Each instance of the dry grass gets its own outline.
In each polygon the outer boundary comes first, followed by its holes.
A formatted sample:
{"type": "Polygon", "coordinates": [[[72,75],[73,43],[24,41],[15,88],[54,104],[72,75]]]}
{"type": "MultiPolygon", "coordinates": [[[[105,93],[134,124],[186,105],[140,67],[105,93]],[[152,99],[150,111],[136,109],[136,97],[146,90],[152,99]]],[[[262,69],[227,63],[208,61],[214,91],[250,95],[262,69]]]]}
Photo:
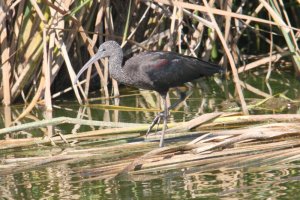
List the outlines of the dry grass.
{"type": "MultiPolygon", "coordinates": [[[[44,167],[59,162],[73,163],[88,159],[101,159],[117,157],[119,161],[111,161],[98,166],[92,170],[97,170],[97,176],[104,178],[130,174],[134,178],[138,178],[139,175],[145,175],[160,171],[167,171],[177,169],[189,168],[190,173],[196,169],[201,171],[223,168],[245,167],[253,165],[267,165],[274,162],[287,162],[299,160],[299,145],[300,115],[280,115],[240,116],[236,113],[228,114],[216,113],[213,117],[212,114],[203,115],[199,118],[173,128],[167,141],[171,142],[167,147],[156,149],[157,143],[152,140],[130,142],[122,143],[123,140],[139,138],[139,134],[133,133],[140,129],[146,130],[147,126],[137,126],[125,128],[110,129],[87,132],[75,135],[67,135],[65,136],[68,141],[77,140],[78,144],[74,147],[70,146],[65,151],[49,155],[39,153],[39,155],[14,158],[2,158],[0,166],[1,170],[0,175],[9,174],[13,172],[28,170],[43,166],[44,167]],[[235,123],[239,124],[239,128],[222,130],[220,124],[218,127],[218,121],[224,121],[223,127],[235,123]],[[96,147],[82,148],[87,144],[92,144],[97,139],[106,141],[105,145],[100,144],[96,147]],[[202,131],[191,134],[183,131],[183,127],[188,130],[196,127],[202,131]],[[175,138],[183,141],[176,143],[172,142],[175,138]],[[256,125],[247,125],[255,120],[256,125]],[[194,139],[185,139],[188,135],[194,139]],[[137,156],[145,152],[149,152],[141,156],[137,156]],[[181,134],[176,134],[176,129],[181,134]],[[266,120],[270,122],[265,124],[266,120]],[[260,119],[261,123],[257,124],[260,119]]],[[[34,139],[18,139],[18,143],[12,140],[1,141],[1,148],[11,148],[45,144],[51,142],[47,138],[36,138],[34,139]]],[[[62,122],[77,123],[69,119],[58,120],[54,123],[62,122]]],[[[51,139],[54,141],[60,141],[58,136],[51,139]]],[[[47,121],[44,126],[49,125],[52,121],[47,121]]],[[[88,121],[81,123],[92,123],[88,121]]],[[[94,122],[95,125],[100,122],[94,122]]]]}
{"type": "MultiPolygon", "coordinates": [[[[250,6],[242,4],[232,5],[232,1],[226,1],[221,4],[217,1],[203,2],[205,5],[197,5],[187,2],[158,0],[153,2],[145,1],[127,1],[121,6],[113,2],[100,1],[98,4],[93,1],[86,1],[83,5],[76,1],[57,1],[53,3],[47,0],[40,3],[35,0],[29,1],[7,1],[1,7],[4,11],[0,16],[1,28],[2,97],[3,103],[9,105],[21,97],[24,102],[33,102],[28,108],[18,119],[24,117],[39,100],[43,100],[48,111],[52,109],[51,103],[52,98],[73,90],[79,103],[87,99],[88,91],[90,86],[91,70],[87,72],[86,79],[76,86],[72,84],[77,70],[82,66],[84,60],[81,49],[86,48],[90,56],[94,55],[97,45],[106,40],[113,39],[121,42],[127,55],[143,50],[177,50],[183,54],[197,56],[207,60],[211,58],[217,60],[226,67],[228,60],[229,61],[238,96],[244,113],[248,113],[237,72],[241,73],[246,70],[252,69],[270,62],[275,63],[283,56],[291,56],[297,73],[300,66],[299,61],[299,50],[297,44],[297,33],[299,24],[292,25],[291,21],[298,22],[291,13],[296,12],[293,7],[288,7],[282,1],[276,0],[269,4],[265,1],[261,0],[250,6]],[[250,49],[241,52],[240,40],[244,40],[241,35],[247,33],[251,38],[261,37],[276,48],[263,58],[245,64],[240,68],[238,64],[242,57],[246,57],[250,49]],[[263,33],[270,31],[283,36],[287,44],[278,43],[273,39],[269,40],[267,35],[263,33]],[[254,36],[249,35],[255,25],[262,27],[254,36]],[[256,17],[268,14],[272,17],[268,19],[256,17]],[[58,88],[61,92],[51,90],[51,86],[58,88]],[[247,11],[247,16],[241,10],[247,11]],[[288,50],[282,51],[286,46],[288,50]],[[218,45],[223,47],[218,49],[218,45]]],[[[109,98],[107,61],[99,64],[96,63],[96,69],[99,76],[104,97],[109,98]]],[[[118,85],[113,80],[113,91],[115,96],[119,95],[118,85]]]]}
{"type": "MultiPolygon", "coordinates": [[[[116,40],[122,45],[126,59],[139,51],[154,50],[164,50],[173,51],[218,63],[228,69],[227,78],[234,81],[235,95],[229,92],[228,96],[232,99],[236,96],[244,114],[248,114],[248,110],[252,106],[246,104],[244,94],[246,90],[264,98],[257,106],[274,97],[270,89],[268,94],[239,79],[242,73],[256,71],[257,67],[263,68],[267,87],[272,69],[284,58],[291,58],[295,73],[299,77],[300,62],[299,49],[297,45],[299,38],[299,3],[290,0],[288,4],[280,0],[265,1],[259,0],[249,4],[240,4],[232,5],[232,1],[205,1],[200,6],[190,2],[161,0],[147,1],[124,1],[123,6],[116,1],[80,1],[31,1],[3,1],[0,5],[0,19],[1,82],[0,86],[1,92],[0,98],[5,106],[20,101],[27,104],[22,112],[15,113],[4,107],[5,128],[1,130],[0,134],[36,127],[46,127],[47,138],[8,139],[0,141],[1,150],[17,147],[26,147],[38,144],[55,144],[63,138],[69,142],[87,141],[100,138],[111,143],[121,140],[143,138],[137,132],[146,130],[147,126],[125,127],[122,123],[120,128],[86,132],[80,134],[52,137],[54,126],[59,123],[87,124],[93,126],[102,126],[101,122],[84,121],[80,115],[77,120],[67,118],[55,119],[49,114],[41,123],[31,111],[38,104],[44,105],[47,111],[53,108],[52,100],[72,91],[80,104],[87,101],[91,78],[99,75],[103,106],[110,109],[121,110],[116,100],[116,105],[108,105],[107,100],[120,95],[117,83],[112,79],[112,87],[109,87],[110,80],[107,59],[95,64],[96,76],[92,69],[88,70],[85,78],[77,85],[73,85],[75,74],[87,59],[94,54],[100,44],[107,40],[116,40]],[[19,121],[25,116],[39,122],[22,125],[19,121]],[[118,136],[114,133],[125,133],[118,136]],[[10,127],[13,123],[17,126],[10,127]]],[[[169,138],[184,138],[188,131],[199,126],[202,132],[189,133],[193,136],[200,135],[191,142],[156,150],[136,159],[131,158],[101,166],[98,169],[105,178],[124,172],[136,175],[162,170],[178,169],[188,166],[199,167],[203,170],[222,166],[235,168],[236,162],[246,166],[262,160],[266,163],[298,159],[299,143],[299,115],[236,116],[236,114],[213,113],[183,124],[175,128],[169,129],[169,138]],[[219,131],[225,125],[229,127],[234,126],[244,126],[238,130],[219,131]],[[250,126],[249,123],[261,123],[267,120],[274,122],[267,125],[250,126]],[[293,147],[293,151],[288,151],[293,147]]],[[[85,150],[74,149],[51,157],[44,156],[15,159],[3,159],[0,173],[5,174],[29,169],[57,162],[75,162],[93,157],[100,157],[110,153],[117,148],[132,151],[147,152],[158,145],[152,142],[137,142],[128,144],[115,144],[111,146],[85,150]]],[[[145,102],[139,104],[156,105],[158,98],[139,91],[135,95],[144,96],[145,102]]],[[[156,140],[156,136],[150,136],[149,140],[156,140]]],[[[222,91],[227,90],[219,84],[222,91]]],[[[117,111],[114,118],[118,119],[117,111]]],[[[87,116],[91,117],[87,110],[87,116]]]]}

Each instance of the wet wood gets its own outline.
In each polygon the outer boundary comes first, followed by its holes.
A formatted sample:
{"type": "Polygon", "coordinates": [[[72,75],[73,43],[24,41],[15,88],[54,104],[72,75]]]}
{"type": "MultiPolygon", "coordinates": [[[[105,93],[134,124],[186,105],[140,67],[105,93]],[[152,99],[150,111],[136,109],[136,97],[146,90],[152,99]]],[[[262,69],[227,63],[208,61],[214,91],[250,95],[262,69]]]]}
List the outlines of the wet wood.
{"type": "MultiPolygon", "coordinates": [[[[213,137],[208,141],[204,141],[205,137],[201,136],[201,139],[194,140],[195,142],[184,145],[173,147],[156,149],[146,154],[139,158],[134,161],[121,172],[122,174],[127,173],[136,169],[143,169],[145,165],[151,163],[153,167],[163,165],[170,165],[169,167],[180,161],[178,159],[183,163],[188,161],[202,158],[202,153],[208,152],[211,156],[215,155],[213,151],[216,150],[218,153],[218,149],[222,148],[231,147],[235,144],[241,142],[248,142],[254,140],[261,140],[272,139],[285,136],[298,135],[300,132],[300,123],[274,123],[270,124],[257,126],[244,128],[239,130],[235,130],[236,134],[231,134],[231,130],[221,131],[217,131],[211,134],[207,134],[207,137],[213,137]],[[229,134],[231,137],[224,139],[223,135],[229,134]],[[157,156],[157,161],[153,163],[153,156],[157,156]],[[201,154],[200,158],[196,155],[201,154]],[[223,136],[220,139],[219,135],[223,136]],[[164,158],[169,157],[169,160],[164,158]]],[[[299,138],[291,147],[300,144],[299,138]]],[[[255,145],[254,147],[251,149],[255,149],[255,145]]],[[[153,170],[159,170],[158,168],[153,170]]]]}

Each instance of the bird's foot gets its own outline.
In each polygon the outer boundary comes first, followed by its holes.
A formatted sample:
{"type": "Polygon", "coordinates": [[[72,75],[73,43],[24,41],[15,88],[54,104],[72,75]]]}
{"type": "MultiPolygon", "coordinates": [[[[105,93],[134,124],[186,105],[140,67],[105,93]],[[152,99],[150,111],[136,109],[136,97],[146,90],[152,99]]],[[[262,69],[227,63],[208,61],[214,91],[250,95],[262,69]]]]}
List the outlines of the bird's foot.
{"type": "Polygon", "coordinates": [[[57,146],[53,139],[55,136],[60,136],[60,137],[64,143],[69,145],[70,144],[64,136],[64,135],[59,132],[55,133],[54,135],[50,136],[44,136],[44,138],[48,138],[46,139],[50,140],[51,145],[53,146],[57,146]]]}
{"type": "Polygon", "coordinates": [[[160,124],[161,119],[163,119],[165,117],[163,112],[160,112],[154,119],[148,129],[146,133],[146,139],[147,137],[151,131],[154,126],[157,125],[157,127],[156,132],[157,132],[159,124],[160,124]]]}

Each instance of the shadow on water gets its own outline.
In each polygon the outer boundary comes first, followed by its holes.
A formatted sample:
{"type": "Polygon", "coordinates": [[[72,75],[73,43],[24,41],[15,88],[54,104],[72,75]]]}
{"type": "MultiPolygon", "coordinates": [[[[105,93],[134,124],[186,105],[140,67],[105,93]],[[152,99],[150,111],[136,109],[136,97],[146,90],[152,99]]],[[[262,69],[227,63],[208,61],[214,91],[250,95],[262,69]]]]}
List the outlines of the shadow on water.
{"type": "MultiPolygon", "coordinates": [[[[269,198],[274,199],[283,197],[289,199],[296,199],[300,197],[299,181],[300,177],[300,165],[299,161],[273,163],[272,165],[267,165],[257,162],[245,166],[238,163],[229,167],[222,167],[222,163],[218,168],[206,168],[194,166],[173,170],[164,170],[127,177],[128,179],[115,178],[111,175],[103,176],[102,170],[110,170],[111,162],[116,166],[126,160],[131,160],[143,154],[153,148],[154,143],[142,148],[136,147],[129,151],[125,149],[108,149],[105,153],[84,159],[84,154],[98,147],[109,147],[110,143],[98,138],[90,138],[90,140],[73,140],[70,145],[44,146],[39,144],[29,147],[1,150],[0,155],[2,170],[13,169],[16,164],[15,158],[50,156],[72,151],[83,152],[81,157],[76,161],[61,160],[50,164],[44,163],[17,171],[13,170],[9,173],[0,176],[0,199],[172,199],[220,199],[264,199],[269,198]]],[[[100,94],[94,94],[88,106],[80,106],[74,101],[56,100],[53,112],[49,114],[40,109],[35,109],[22,123],[54,118],[62,116],[83,119],[112,122],[150,123],[160,105],[159,96],[152,92],[135,90],[124,88],[119,100],[111,99],[108,106],[102,98],[96,98],[100,94]]],[[[299,113],[300,83],[287,73],[274,72],[268,84],[264,83],[264,77],[256,73],[244,75],[244,94],[252,114],[277,113],[299,113]]],[[[239,111],[239,107],[234,99],[234,83],[217,84],[212,80],[197,83],[188,99],[174,111],[171,112],[170,121],[175,122],[187,121],[200,114],[218,111],[239,111]],[[230,93],[223,93],[227,88],[230,93]]],[[[50,136],[59,132],[64,135],[99,129],[99,127],[90,125],[66,124],[20,131],[0,135],[2,141],[11,138],[26,138],[50,136]]],[[[21,113],[25,106],[22,105],[3,109],[0,127],[7,127],[15,117],[21,113]]],[[[135,135],[130,139],[120,139],[112,142],[120,144],[138,140],[135,135]]],[[[177,95],[173,89],[170,93],[170,102],[176,101],[177,95]]],[[[185,143],[193,139],[187,137],[185,143]]]]}

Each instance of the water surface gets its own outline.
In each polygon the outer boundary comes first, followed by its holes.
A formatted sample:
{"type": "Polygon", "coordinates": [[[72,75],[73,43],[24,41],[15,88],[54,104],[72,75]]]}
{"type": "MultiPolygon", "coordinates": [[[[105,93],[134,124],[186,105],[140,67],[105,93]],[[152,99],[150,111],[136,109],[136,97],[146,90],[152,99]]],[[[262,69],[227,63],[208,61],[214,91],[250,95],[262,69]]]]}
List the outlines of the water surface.
{"type": "MultiPolygon", "coordinates": [[[[76,161],[61,161],[42,164],[35,167],[30,167],[0,175],[0,199],[300,199],[300,193],[299,181],[300,175],[300,161],[272,163],[272,165],[256,163],[246,166],[236,163],[235,167],[213,169],[197,167],[188,167],[174,170],[160,171],[125,178],[109,176],[102,177],[100,170],[103,166],[113,162],[120,162],[124,159],[137,157],[152,149],[153,145],[146,148],[136,148],[130,151],[119,149],[114,149],[109,152],[85,159],[81,158],[76,161]]],[[[133,109],[114,107],[104,107],[106,102],[102,99],[91,99],[89,106],[80,106],[73,100],[56,100],[52,118],[61,116],[102,121],[112,121],[134,123],[150,123],[155,114],[154,110],[161,105],[158,97],[154,92],[140,91],[124,87],[120,93],[128,95],[120,98],[119,106],[129,107],[133,109]],[[134,110],[138,107],[142,110],[134,110]]],[[[233,83],[218,85],[211,79],[195,85],[192,95],[175,111],[171,112],[170,121],[176,122],[187,121],[201,114],[216,111],[239,111],[234,96],[233,83]],[[230,94],[224,93],[225,87],[229,90],[230,94]]],[[[244,81],[264,93],[275,96],[271,101],[250,110],[251,114],[280,113],[289,113],[294,114],[299,113],[299,82],[289,73],[273,72],[268,86],[264,81],[264,77],[255,74],[245,75],[244,81]]],[[[56,155],[66,151],[76,151],[107,146],[112,144],[96,138],[86,141],[78,141],[71,146],[59,143],[56,147],[40,145],[35,145],[30,147],[1,150],[0,159],[8,159],[38,156],[56,155]]],[[[0,135],[1,139],[10,138],[19,138],[42,137],[48,132],[43,128],[35,129],[0,135]]],[[[66,135],[80,132],[99,129],[99,127],[87,126],[77,126],[72,124],[56,125],[54,130],[66,135]]],[[[248,104],[257,105],[266,98],[244,88],[245,97],[248,104]]],[[[22,113],[23,105],[12,107],[7,111],[3,110],[1,127],[5,127],[6,121],[9,117],[7,112],[14,116],[22,113]]],[[[25,123],[47,118],[42,109],[35,109],[30,117],[21,121],[25,123]]],[[[175,102],[178,97],[174,89],[170,93],[170,101],[175,102]]],[[[0,166],[13,167],[14,162],[0,166]]],[[[112,99],[109,105],[114,105],[116,100],[112,99]]],[[[99,94],[94,94],[91,98],[96,98],[99,94]]],[[[117,142],[133,142],[129,140],[117,142]]]]}

